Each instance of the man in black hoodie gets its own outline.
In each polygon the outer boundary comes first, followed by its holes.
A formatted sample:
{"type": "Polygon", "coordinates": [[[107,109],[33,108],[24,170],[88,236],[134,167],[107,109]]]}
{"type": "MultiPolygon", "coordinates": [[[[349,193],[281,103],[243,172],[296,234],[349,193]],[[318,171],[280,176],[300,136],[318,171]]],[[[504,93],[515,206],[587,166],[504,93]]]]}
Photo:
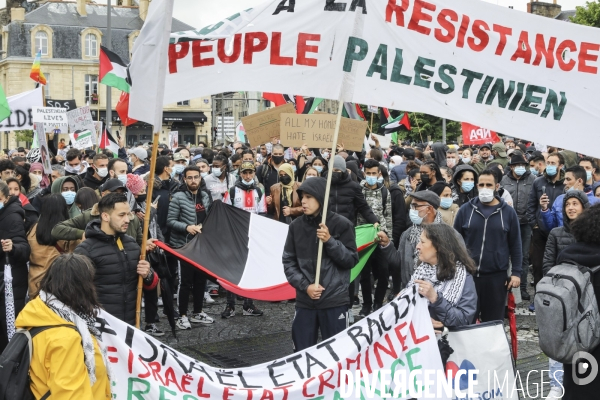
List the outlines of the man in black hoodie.
{"type": "Polygon", "coordinates": [[[303,216],[296,219],[290,225],[282,259],[285,273],[289,283],[296,289],[296,312],[292,327],[292,338],[296,352],[316,345],[319,328],[324,341],[342,331],[348,327],[348,307],[350,300],[348,296],[348,289],[350,282],[350,271],[359,261],[353,224],[347,219],[330,211],[327,214],[326,224],[321,224],[326,182],[324,178],[313,178],[305,181],[298,189],[298,193],[302,198],[303,216]],[[319,285],[314,285],[317,265],[318,239],[323,242],[323,250],[319,285]]]}
{"type": "Polygon", "coordinates": [[[84,186],[96,190],[107,180],[108,176],[108,158],[105,154],[99,153],[94,156],[92,166],[88,167],[85,175],[83,181],[84,186]]]}

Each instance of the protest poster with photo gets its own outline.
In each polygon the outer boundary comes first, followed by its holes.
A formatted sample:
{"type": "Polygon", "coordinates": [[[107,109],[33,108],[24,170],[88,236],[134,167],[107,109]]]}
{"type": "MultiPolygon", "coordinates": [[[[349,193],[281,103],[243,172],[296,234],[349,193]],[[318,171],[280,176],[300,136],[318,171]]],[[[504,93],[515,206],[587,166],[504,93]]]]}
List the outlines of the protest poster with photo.
{"type": "Polygon", "coordinates": [[[89,106],[85,106],[83,107],[77,108],[66,113],[68,119],[69,129],[70,132],[83,131],[88,130],[95,133],[92,137],[92,144],[97,144],[97,137],[96,124],[92,117],[89,106]]]}
{"type": "Polygon", "coordinates": [[[44,169],[44,173],[50,175],[52,171],[50,159],[50,153],[48,147],[44,125],[41,123],[35,123],[34,126],[37,137],[38,142],[40,151],[40,157],[41,157],[40,161],[44,169]]]}
{"type": "Polygon", "coordinates": [[[171,131],[169,134],[169,136],[170,148],[174,150],[178,148],[178,131],[171,131]]]}

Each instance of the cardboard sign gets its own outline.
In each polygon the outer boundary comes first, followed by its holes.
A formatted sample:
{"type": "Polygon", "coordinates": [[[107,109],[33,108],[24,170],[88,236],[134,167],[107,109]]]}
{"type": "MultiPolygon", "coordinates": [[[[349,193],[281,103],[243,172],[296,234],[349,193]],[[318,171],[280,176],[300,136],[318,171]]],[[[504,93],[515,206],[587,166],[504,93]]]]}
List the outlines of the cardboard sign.
{"type": "Polygon", "coordinates": [[[33,107],[33,123],[43,123],[46,132],[52,131],[56,129],[67,130],[68,128],[68,120],[66,110],[65,108],[43,107],[33,107]]]}
{"type": "MultiPolygon", "coordinates": [[[[317,113],[309,115],[305,114],[289,114],[287,113],[282,115],[280,123],[281,137],[280,135],[281,144],[287,147],[301,147],[304,143],[310,148],[332,148],[332,145],[336,120],[336,116],[331,114],[321,113],[317,113]]],[[[368,125],[366,121],[359,121],[342,117],[338,139],[338,143],[343,143],[345,150],[362,151],[365,134],[368,125]]]]}
{"type": "Polygon", "coordinates": [[[280,137],[280,122],[281,114],[286,113],[295,113],[295,106],[290,103],[248,116],[242,118],[242,123],[245,129],[248,141],[252,147],[258,146],[262,144],[270,142],[272,137],[280,137]]]}
{"type": "MultiPolygon", "coordinates": [[[[66,113],[68,121],[69,127],[70,132],[89,130],[95,133],[96,131],[96,126],[91,114],[89,105],[83,107],[77,108],[66,113]]],[[[92,137],[93,144],[97,144],[97,134],[93,134],[92,137]]]]}
{"type": "Polygon", "coordinates": [[[93,138],[95,135],[95,128],[94,131],[88,130],[78,131],[74,131],[76,132],[70,134],[71,143],[74,148],[79,149],[84,149],[93,146],[93,138]]]}

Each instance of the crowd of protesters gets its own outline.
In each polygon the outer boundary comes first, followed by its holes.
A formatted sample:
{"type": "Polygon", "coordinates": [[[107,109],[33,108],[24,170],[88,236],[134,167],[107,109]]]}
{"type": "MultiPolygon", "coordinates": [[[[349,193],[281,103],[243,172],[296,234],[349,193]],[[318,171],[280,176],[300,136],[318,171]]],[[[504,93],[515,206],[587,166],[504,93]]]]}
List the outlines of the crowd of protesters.
{"type": "MultiPolygon", "coordinates": [[[[46,319],[56,307],[67,307],[75,317],[88,321],[95,307],[101,307],[128,324],[134,324],[138,275],[143,277],[145,309],[143,330],[154,336],[165,335],[158,327],[159,307],[172,303],[177,329],[188,330],[195,324],[211,325],[215,321],[202,308],[220,294],[219,286],[201,270],[157,248],[155,239],[179,249],[198,235],[219,233],[203,231],[203,224],[215,200],[290,225],[282,261],[288,281],[296,290],[296,315],[292,329],[295,351],[315,345],[320,329],[323,341],[378,309],[408,285],[415,284],[427,300],[434,329],[505,319],[507,291],[519,288],[524,307],[536,311],[531,294],[535,286],[566,252],[583,259],[599,238],[577,234],[577,221],[586,218],[586,224],[600,223],[600,177],[599,160],[569,151],[506,137],[501,142],[472,146],[436,143],[399,143],[383,149],[375,139],[363,152],[348,151],[341,143],[336,149],[286,148],[276,141],[253,148],[241,142],[211,148],[204,144],[171,149],[161,143],[155,155],[148,144],[125,148],[122,143],[118,153],[52,147],[51,174],[44,173],[39,150],[13,149],[0,159],[0,234],[3,256],[12,266],[15,311],[18,326],[32,326],[37,313],[46,319]],[[378,244],[358,278],[350,282],[350,270],[358,260],[353,227],[372,223],[378,230],[378,244]],[[57,285],[70,272],[90,293],[62,294],[57,285]],[[146,203],[152,203],[146,248],[148,260],[140,260],[146,203]],[[327,173],[332,170],[327,223],[321,224],[327,173]],[[314,286],[318,239],[324,243],[320,285],[314,286]],[[161,302],[159,282],[168,282],[174,301],[161,302]],[[149,182],[150,160],[155,157],[154,182],[149,182]],[[148,185],[153,185],[153,198],[146,197],[148,185]]],[[[221,318],[234,317],[236,300],[243,301],[242,316],[263,316],[263,312],[250,300],[222,290],[227,299],[221,318]]],[[[563,374],[552,374],[552,399],[577,393],[577,387],[567,385],[566,394],[562,389],[563,374]]],[[[1,311],[0,351],[8,344],[5,315],[1,311]]],[[[563,370],[561,365],[551,360],[551,371],[563,370]]],[[[39,393],[43,393],[48,385],[40,383],[39,393]]]]}

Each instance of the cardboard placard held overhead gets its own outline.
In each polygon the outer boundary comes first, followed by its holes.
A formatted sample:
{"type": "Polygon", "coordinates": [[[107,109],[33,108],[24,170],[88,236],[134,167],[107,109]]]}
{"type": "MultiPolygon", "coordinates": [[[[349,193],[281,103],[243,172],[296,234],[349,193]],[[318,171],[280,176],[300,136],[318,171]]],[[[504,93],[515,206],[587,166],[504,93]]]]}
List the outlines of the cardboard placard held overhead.
{"type": "Polygon", "coordinates": [[[245,129],[247,138],[251,146],[255,147],[265,143],[269,143],[273,137],[280,137],[280,122],[281,114],[286,113],[295,113],[295,106],[290,103],[280,106],[242,118],[242,123],[245,129]]]}
{"type": "MultiPolygon", "coordinates": [[[[280,125],[281,134],[280,138],[281,144],[287,147],[301,147],[304,143],[310,148],[331,148],[332,144],[336,121],[336,115],[323,113],[313,114],[282,114],[280,125]]],[[[363,148],[364,139],[368,124],[366,121],[361,121],[345,118],[341,119],[338,143],[343,143],[344,149],[361,152],[363,148]]]]}

